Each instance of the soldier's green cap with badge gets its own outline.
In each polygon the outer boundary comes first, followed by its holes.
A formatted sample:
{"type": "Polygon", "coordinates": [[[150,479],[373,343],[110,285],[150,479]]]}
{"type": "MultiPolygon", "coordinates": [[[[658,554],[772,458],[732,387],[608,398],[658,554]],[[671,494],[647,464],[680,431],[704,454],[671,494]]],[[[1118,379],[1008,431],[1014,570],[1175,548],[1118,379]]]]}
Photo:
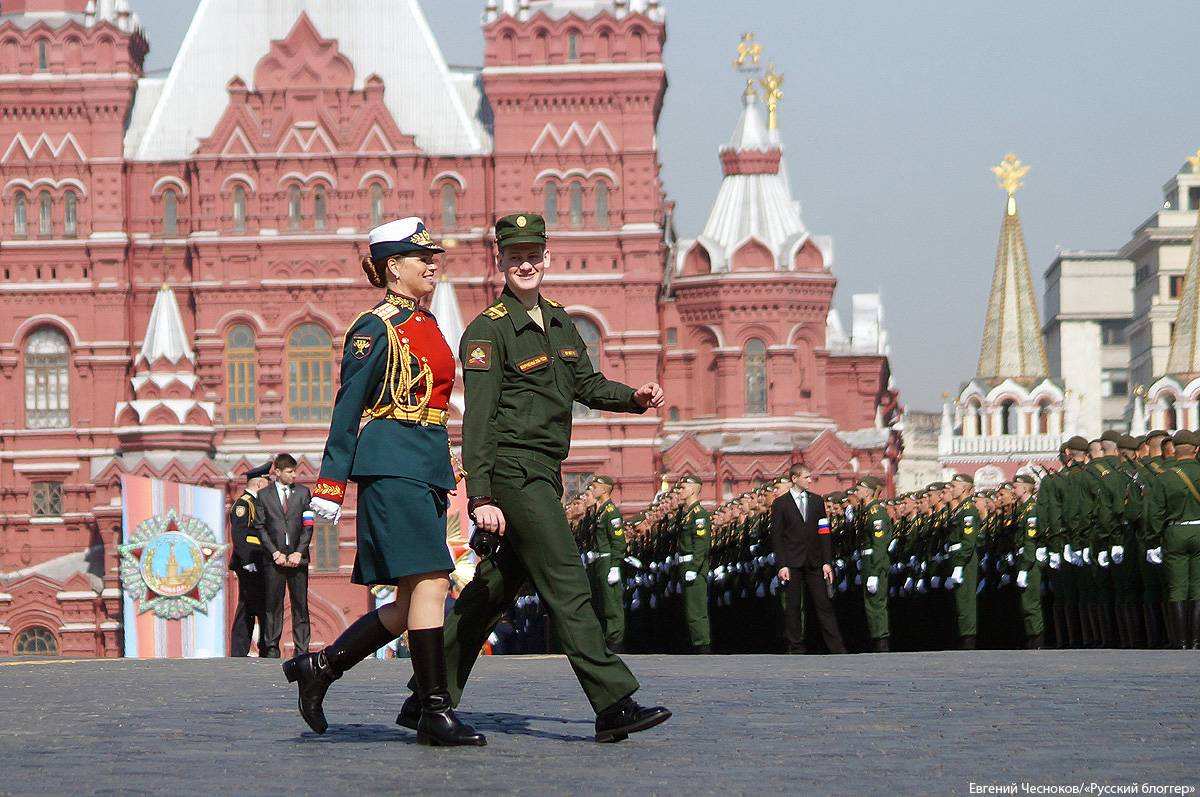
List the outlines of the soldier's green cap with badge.
{"type": "Polygon", "coordinates": [[[954,475],[951,481],[956,482],[965,483],[973,485],[974,483],[973,477],[968,474],[960,474],[962,473],[954,475]]]}
{"type": "Polygon", "coordinates": [[[1159,429],[1150,431],[1145,437],[1147,441],[1152,439],[1159,438],[1169,438],[1170,434],[1164,430],[1159,429]]]}
{"type": "Polygon", "coordinates": [[[1028,474],[1017,474],[1013,480],[1014,484],[1018,483],[1032,485],[1036,485],[1036,479],[1032,476],[1028,474]]]}
{"type": "Polygon", "coordinates": [[[1107,442],[1117,444],[1118,445],[1123,434],[1115,430],[1106,430],[1099,438],[1101,442],[1107,442]]]}
{"type": "Polygon", "coordinates": [[[1176,432],[1171,441],[1177,446],[1197,446],[1197,435],[1189,430],[1181,430],[1176,432]]]}
{"type": "Polygon", "coordinates": [[[694,475],[689,474],[680,478],[678,484],[682,485],[687,483],[701,485],[703,481],[698,477],[694,475]]]}
{"type": "Polygon", "coordinates": [[[1138,438],[1128,435],[1120,435],[1117,442],[1119,450],[1135,451],[1139,448],[1141,443],[1138,438]]]}
{"type": "Polygon", "coordinates": [[[519,213],[505,216],[496,221],[495,234],[497,245],[501,248],[512,245],[523,244],[545,244],[547,240],[545,222],[542,216],[532,213],[519,213]]]}
{"type": "Polygon", "coordinates": [[[1064,448],[1071,451],[1082,452],[1087,452],[1089,449],[1089,444],[1087,440],[1081,436],[1073,436],[1064,443],[1064,448]]]}
{"type": "Polygon", "coordinates": [[[879,478],[872,476],[865,476],[857,482],[856,486],[863,487],[872,490],[877,490],[883,486],[883,482],[879,478]]]}
{"type": "Polygon", "coordinates": [[[615,480],[611,476],[603,475],[598,475],[593,478],[593,483],[597,483],[606,485],[611,486],[615,486],[615,480]]]}

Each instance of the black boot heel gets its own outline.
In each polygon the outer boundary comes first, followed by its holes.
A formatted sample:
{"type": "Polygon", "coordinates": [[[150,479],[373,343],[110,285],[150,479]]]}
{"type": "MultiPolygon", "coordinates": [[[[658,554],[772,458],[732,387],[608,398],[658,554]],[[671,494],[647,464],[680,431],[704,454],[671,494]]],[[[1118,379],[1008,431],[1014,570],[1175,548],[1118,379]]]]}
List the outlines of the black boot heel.
{"type": "Polygon", "coordinates": [[[294,659],[286,662],[282,665],[282,668],[288,683],[295,683],[299,678],[299,664],[294,659]]]}

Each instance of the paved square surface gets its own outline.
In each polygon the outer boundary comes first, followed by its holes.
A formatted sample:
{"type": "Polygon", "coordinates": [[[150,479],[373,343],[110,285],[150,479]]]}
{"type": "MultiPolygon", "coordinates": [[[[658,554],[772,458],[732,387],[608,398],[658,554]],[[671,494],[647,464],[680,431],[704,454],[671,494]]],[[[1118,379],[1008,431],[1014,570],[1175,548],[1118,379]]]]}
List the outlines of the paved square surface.
{"type": "Polygon", "coordinates": [[[256,660],[160,661],[0,662],[0,794],[400,794],[480,791],[535,794],[971,794],[970,783],[1022,787],[1127,786],[1141,783],[1198,787],[1200,779],[1200,653],[1145,651],[983,651],[822,657],[628,657],[643,684],[642,703],[664,703],[676,713],[669,723],[613,746],[592,743],[592,715],[567,663],[561,657],[502,657],[482,659],[464,700],[464,717],[490,736],[487,748],[448,750],[417,747],[414,734],[392,725],[411,669],[405,661],[367,661],[335,684],[325,705],[331,728],[324,737],[310,733],[294,709],[295,689],[285,682],[277,662],[256,660]]]}

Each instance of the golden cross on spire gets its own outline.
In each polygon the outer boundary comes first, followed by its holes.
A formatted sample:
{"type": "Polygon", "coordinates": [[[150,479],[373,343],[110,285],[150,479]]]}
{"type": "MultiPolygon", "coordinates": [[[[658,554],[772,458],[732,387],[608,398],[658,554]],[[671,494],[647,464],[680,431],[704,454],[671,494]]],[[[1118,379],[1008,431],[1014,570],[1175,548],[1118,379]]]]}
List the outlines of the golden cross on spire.
{"type": "Polygon", "coordinates": [[[1023,164],[1015,154],[1009,153],[999,165],[992,168],[992,172],[996,175],[999,187],[1005,190],[1010,197],[1023,187],[1023,179],[1030,170],[1030,166],[1023,164]]]}
{"type": "Polygon", "coordinates": [[[747,31],[743,36],[737,48],[738,56],[734,63],[734,68],[741,71],[758,69],[762,53],[762,45],[754,41],[755,34],[747,31]],[[752,62],[747,65],[747,61],[752,62]]]}
{"type": "Polygon", "coordinates": [[[769,112],[769,129],[774,130],[778,128],[777,108],[780,100],[784,95],[782,88],[784,81],[784,76],[776,71],[774,64],[769,64],[766,73],[760,81],[763,91],[763,96],[769,112]]]}
{"type": "Polygon", "coordinates": [[[1191,167],[1193,173],[1200,173],[1200,149],[1198,149],[1195,155],[1188,157],[1187,160],[1191,167]]]}

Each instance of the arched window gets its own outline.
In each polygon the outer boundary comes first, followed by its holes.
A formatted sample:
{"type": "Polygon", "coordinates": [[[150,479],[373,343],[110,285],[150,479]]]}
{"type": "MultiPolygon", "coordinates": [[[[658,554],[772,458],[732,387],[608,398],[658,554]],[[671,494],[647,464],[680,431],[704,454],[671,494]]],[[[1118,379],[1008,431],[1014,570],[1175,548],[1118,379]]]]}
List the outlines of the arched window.
{"type": "Polygon", "coordinates": [[[45,39],[39,39],[37,42],[37,53],[38,69],[44,71],[48,69],[48,41],[45,39]]]}
{"type": "Polygon", "coordinates": [[[766,360],[766,346],[764,342],[758,339],[751,339],[746,344],[744,353],[745,375],[745,392],[746,414],[767,414],[767,383],[766,360]]]}
{"type": "Polygon", "coordinates": [[[38,203],[39,207],[39,235],[44,236],[48,236],[52,234],[52,214],[53,204],[51,194],[47,191],[42,191],[39,195],[38,203]]]}
{"type": "Polygon", "coordinates": [[[696,413],[699,417],[712,417],[718,413],[718,397],[721,393],[722,381],[716,354],[718,343],[712,333],[704,332],[700,336],[697,348],[697,382],[701,389],[694,390],[696,413]]]}
{"type": "Polygon", "coordinates": [[[980,436],[982,427],[981,406],[977,399],[971,399],[966,406],[966,413],[963,423],[963,433],[965,437],[975,437],[980,436]]]}
{"type": "Polygon", "coordinates": [[[323,231],[326,227],[327,215],[327,206],[326,191],[323,186],[317,186],[314,193],[314,229],[323,231]]]}
{"type": "Polygon", "coordinates": [[[246,191],[240,184],[234,187],[233,198],[233,207],[232,212],[234,232],[244,232],[246,228],[246,191]]]}
{"type": "Polygon", "coordinates": [[[1168,431],[1174,431],[1178,430],[1178,419],[1174,397],[1170,395],[1166,395],[1163,399],[1164,408],[1162,428],[1168,431]]]}
{"type": "Polygon", "coordinates": [[[1014,435],[1018,433],[1018,411],[1016,402],[1012,400],[1004,400],[1000,406],[1000,435],[1014,435]]]}
{"type": "Polygon", "coordinates": [[[58,643],[53,633],[47,628],[40,626],[31,626],[18,634],[14,643],[13,652],[15,656],[57,656],[59,652],[58,643]]]}
{"type": "Polygon", "coordinates": [[[307,323],[299,326],[289,335],[287,356],[289,372],[288,396],[289,402],[289,417],[293,422],[310,423],[327,422],[331,417],[333,394],[331,339],[329,333],[317,324],[307,323]]]}
{"type": "Polygon", "coordinates": [[[576,31],[571,31],[568,35],[567,60],[573,62],[579,60],[579,33],[576,31]]]}
{"type": "MultiPolygon", "coordinates": [[[[591,362],[594,369],[601,370],[602,365],[601,360],[602,348],[601,350],[602,335],[601,331],[595,323],[585,317],[574,317],[573,320],[576,328],[586,347],[586,354],[591,362]]],[[[575,403],[573,413],[576,418],[593,418],[600,417],[600,411],[590,409],[582,404],[575,403]]]]}
{"type": "Polygon", "coordinates": [[[584,194],[583,185],[578,182],[572,182],[569,191],[570,215],[570,223],[572,227],[577,228],[582,227],[584,223],[584,194]]]}
{"type": "Polygon", "coordinates": [[[178,200],[176,192],[171,189],[167,189],[163,194],[163,217],[162,226],[164,235],[176,235],[178,232],[178,200]]]}
{"type": "Polygon", "coordinates": [[[608,185],[601,181],[595,188],[596,226],[600,228],[608,228],[610,225],[610,218],[609,203],[610,191],[608,185]]]}
{"type": "Polygon", "coordinates": [[[557,183],[553,181],[548,181],[544,187],[544,217],[547,225],[554,226],[558,223],[558,197],[559,188],[557,183]]]}
{"type": "Polygon", "coordinates": [[[629,53],[632,60],[637,61],[643,61],[646,57],[645,36],[643,32],[640,28],[635,28],[632,32],[630,40],[629,53]]]}
{"type": "Polygon", "coordinates": [[[371,224],[372,228],[383,225],[384,213],[384,190],[381,184],[377,183],[373,183],[370,190],[371,224]]]}
{"type": "Polygon", "coordinates": [[[302,197],[301,190],[299,186],[294,185],[290,187],[288,194],[288,215],[289,229],[294,231],[300,229],[302,213],[302,197]]]}
{"type": "Polygon", "coordinates": [[[458,224],[457,215],[457,194],[455,186],[449,182],[442,185],[440,198],[441,202],[441,225],[443,230],[452,230],[456,228],[458,224]]]}
{"type": "Polygon", "coordinates": [[[596,54],[597,60],[602,62],[610,60],[612,55],[611,34],[606,30],[600,33],[597,42],[596,54]]]}
{"type": "Polygon", "coordinates": [[[256,337],[252,328],[246,325],[236,325],[227,333],[225,355],[227,379],[226,419],[229,425],[253,424],[256,419],[256,337]]]}
{"type": "Polygon", "coordinates": [[[68,190],[64,196],[64,233],[66,237],[74,238],[77,234],[78,222],[77,196],[74,191],[68,190]]]}
{"type": "Polygon", "coordinates": [[[15,237],[26,237],[28,233],[28,214],[27,199],[23,193],[16,193],[13,218],[14,230],[15,237]]]}
{"type": "Polygon", "coordinates": [[[69,344],[64,334],[54,328],[44,327],[35,331],[26,341],[24,366],[25,386],[26,426],[31,429],[64,428],[69,427],[69,344]]]}
{"type": "Polygon", "coordinates": [[[1050,420],[1051,404],[1048,399],[1042,399],[1037,405],[1036,411],[1037,413],[1037,421],[1036,426],[1038,434],[1050,434],[1050,420]]]}

